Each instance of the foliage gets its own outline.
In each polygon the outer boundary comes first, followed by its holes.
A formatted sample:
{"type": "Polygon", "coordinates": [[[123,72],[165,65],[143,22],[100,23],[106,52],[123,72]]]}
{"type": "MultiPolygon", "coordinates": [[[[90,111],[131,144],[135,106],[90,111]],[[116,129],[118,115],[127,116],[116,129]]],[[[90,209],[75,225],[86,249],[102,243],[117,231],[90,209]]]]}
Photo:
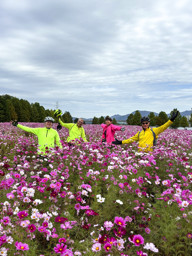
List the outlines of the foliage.
{"type": "MultiPolygon", "coordinates": [[[[0,213],[0,255],[29,255],[33,256],[66,255],[96,255],[100,256],[135,255],[161,256],[180,255],[190,256],[192,252],[191,242],[192,236],[191,228],[192,220],[192,193],[191,189],[192,179],[192,172],[191,131],[167,130],[159,136],[157,146],[152,153],[137,152],[137,146],[108,146],[100,142],[101,129],[99,125],[85,125],[85,131],[90,139],[89,143],[81,143],[77,145],[70,146],[65,142],[68,134],[65,129],[59,131],[63,146],[63,150],[57,148],[44,157],[36,155],[37,139],[32,135],[28,136],[22,131],[6,123],[0,125],[0,194],[1,198],[0,213]]],[[[137,127],[126,126],[123,137],[128,138],[137,132],[141,128],[137,127]]],[[[35,124],[36,127],[42,124],[35,124]]]]}

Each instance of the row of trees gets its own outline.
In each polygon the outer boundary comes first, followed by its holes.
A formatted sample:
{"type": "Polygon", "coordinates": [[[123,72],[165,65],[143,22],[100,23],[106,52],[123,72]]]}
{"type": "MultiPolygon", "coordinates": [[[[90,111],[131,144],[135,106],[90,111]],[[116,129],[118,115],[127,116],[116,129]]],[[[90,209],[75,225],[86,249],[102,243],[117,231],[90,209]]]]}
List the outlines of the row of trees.
{"type": "MultiPolygon", "coordinates": [[[[156,116],[152,111],[148,116],[150,120],[150,125],[153,126],[158,126],[162,125],[169,120],[169,116],[164,112],[162,111],[156,116]]],[[[192,114],[190,119],[189,122],[185,116],[181,116],[180,111],[176,119],[172,125],[173,128],[180,127],[189,127],[189,123],[190,124],[192,125],[192,114]]],[[[130,114],[127,119],[127,124],[130,125],[140,125],[140,121],[142,116],[141,117],[141,113],[137,110],[134,114],[130,114]]],[[[170,117],[173,112],[177,111],[177,109],[173,109],[170,114],[170,117]]]]}
{"type": "MultiPolygon", "coordinates": [[[[92,120],[92,124],[101,124],[105,122],[105,120],[104,116],[100,116],[102,117],[97,118],[99,117],[94,117],[92,120]]],[[[113,118],[112,122],[113,124],[117,124],[117,122],[115,118],[113,118]]]]}
{"type": "MultiPolygon", "coordinates": [[[[18,98],[7,95],[1,95],[0,98],[0,122],[8,122],[11,120],[17,120],[20,122],[44,122],[44,117],[49,116],[53,117],[54,115],[54,110],[45,109],[45,108],[38,103],[37,102],[33,103],[30,104],[27,100],[19,99],[18,98]]],[[[68,123],[73,122],[73,119],[71,115],[67,110],[62,116],[63,121],[68,123]]]]}
{"type": "MultiPolygon", "coordinates": [[[[46,109],[38,103],[30,103],[26,100],[20,99],[7,95],[0,95],[0,122],[8,122],[11,120],[17,120],[20,122],[44,122],[44,118],[47,116],[54,116],[54,110],[46,109]]],[[[157,116],[152,112],[147,116],[150,118],[150,122],[151,126],[159,126],[163,124],[168,121],[169,117],[165,112],[161,111],[157,116]]],[[[190,123],[192,127],[192,114],[189,122],[185,116],[181,116],[180,111],[175,121],[172,125],[173,128],[180,127],[188,127],[190,123]]],[[[140,125],[141,113],[137,110],[134,114],[130,114],[127,119],[127,125],[140,125]]],[[[62,120],[67,123],[72,123],[73,119],[70,112],[66,111],[62,116],[62,120]]],[[[94,117],[92,120],[92,124],[100,124],[105,122],[104,116],[99,117],[94,117]]],[[[113,124],[117,124],[115,117],[113,120],[113,124]]],[[[178,109],[173,109],[170,114],[175,111],[178,109]]],[[[73,121],[77,123],[77,118],[73,121]]]]}

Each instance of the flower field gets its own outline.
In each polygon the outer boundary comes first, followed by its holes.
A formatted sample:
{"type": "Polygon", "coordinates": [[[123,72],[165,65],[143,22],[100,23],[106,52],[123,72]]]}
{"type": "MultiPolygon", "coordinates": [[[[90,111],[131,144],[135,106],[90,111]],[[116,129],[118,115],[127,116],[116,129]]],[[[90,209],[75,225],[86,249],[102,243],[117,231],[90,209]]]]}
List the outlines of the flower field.
{"type": "MultiPolygon", "coordinates": [[[[0,255],[51,256],[93,255],[104,256],[130,256],[134,255],[144,256],[148,255],[169,256],[192,256],[192,248],[192,131],[182,130],[183,131],[169,129],[160,135],[153,153],[146,153],[138,152],[136,144],[119,146],[108,146],[100,142],[102,130],[99,125],[84,125],[89,142],[69,147],[66,141],[68,131],[64,128],[59,132],[63,147],[62,151],[56,148],[45,157],[39,157],[37,153],[37,138],[33,135],[25,132],[7,123],[0,123],[0,195],[1,199],[0,206],[0,255]]],[[[142,128],[135,126],[125,126],[125,132],[116,133],[118,139],[124,139],[133,135],[142,128]]],[[[24,123],[24,125],[36,128],[44,124],[24,123]]]]}

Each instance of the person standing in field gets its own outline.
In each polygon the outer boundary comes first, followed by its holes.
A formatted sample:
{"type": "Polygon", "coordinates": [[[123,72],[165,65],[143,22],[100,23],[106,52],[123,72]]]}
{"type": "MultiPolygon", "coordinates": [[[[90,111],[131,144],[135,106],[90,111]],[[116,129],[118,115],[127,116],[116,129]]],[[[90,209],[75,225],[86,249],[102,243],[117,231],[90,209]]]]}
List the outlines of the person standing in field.
{"type": "Polygon", "coordinates": [[[108,116],[106,116],[105,119],[105,124],[101,124],[101,126],[103,129],[102,138],[102,142],[108,142],[106,143],[111,144],[114,140],[114,136],[116,131],[123,131],[126,129],[119,126],[112,124],[112,118],[108,116]]]}
{"type": "Polygon", "coordinates": [[[45,127],[33,128],[32,128],[18,124],[18,121],[11,121],[12,125],[17,127],[27,132],[33,133],[33,134],[37,135],[38,139],[38,154],[42,154],[43,155],[47,154],[49,149],[55,147],[55,143],[61,150],[62,148],[62,144],[61,146],[60,138],[58,132],[54,129],[52,127],[54,120],[52,117],[47,116],[44,120],[45,124],[45,127]]]}
{"type": "Polygon", "coordinates": [[[119,145],[124,144],[128,144],[134,142],[138,142],[139,144],[139,151],[144,151],[146,152],[153,151],[153,146],[155,146],[155,143],[158,135],[164,131],[173,123],[176,118],[178,114],[178,110],[177,112],[173,112],[171,118],[166,123],[159,127],[153,129],[149,127],[150,125],[150,119],[147,117],[145,117],[141,118],[142,131],[140,131],[133,136],[128,139],[124,140],[121,141],[116,139],[116,140],[112,142],[112,144],[119,145]]]}
{"type": "Polygon", "coordinates": [[[81,118],[79,118],[76,124],[72,123],[66,123],[62,122],[61,117],[62,113],[61,110],[57,109],[54,113],[54,115],[57,119],[58,117],[59,125],[58,124],[57,128],[59,131],[62,127],[62,126],[68,129],[69,131],[69,135],[67,139],[67,142],[70,143],[75,142],[75,140],[81,140],[81,138],[84,142],[88,142],[87,141],[84,128],[83,129],[84,120],[81,118]]]}

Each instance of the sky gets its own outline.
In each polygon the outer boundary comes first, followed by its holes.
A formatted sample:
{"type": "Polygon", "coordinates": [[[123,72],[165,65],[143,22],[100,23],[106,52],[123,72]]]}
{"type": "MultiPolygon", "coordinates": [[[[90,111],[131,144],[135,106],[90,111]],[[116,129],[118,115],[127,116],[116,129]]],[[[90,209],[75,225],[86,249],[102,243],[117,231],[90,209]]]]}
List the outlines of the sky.
{"type": "Polygon", "coordinates": [[[144,110],[157,112],[164,111],[169,114],[176,107],[180,112],[192,109],[192,5],[190,0],[108,0],[42,0],[38,1],[30,0],[0,0],[0,95],[8,94],[15,97],[25,99],[32,103],[38,102],[47,109],[55,109],[59,107],[63,112],[69,111],[72,116],[88,118],[95,116],[120,114],[125,115],[137,110],[144,110]]]}

